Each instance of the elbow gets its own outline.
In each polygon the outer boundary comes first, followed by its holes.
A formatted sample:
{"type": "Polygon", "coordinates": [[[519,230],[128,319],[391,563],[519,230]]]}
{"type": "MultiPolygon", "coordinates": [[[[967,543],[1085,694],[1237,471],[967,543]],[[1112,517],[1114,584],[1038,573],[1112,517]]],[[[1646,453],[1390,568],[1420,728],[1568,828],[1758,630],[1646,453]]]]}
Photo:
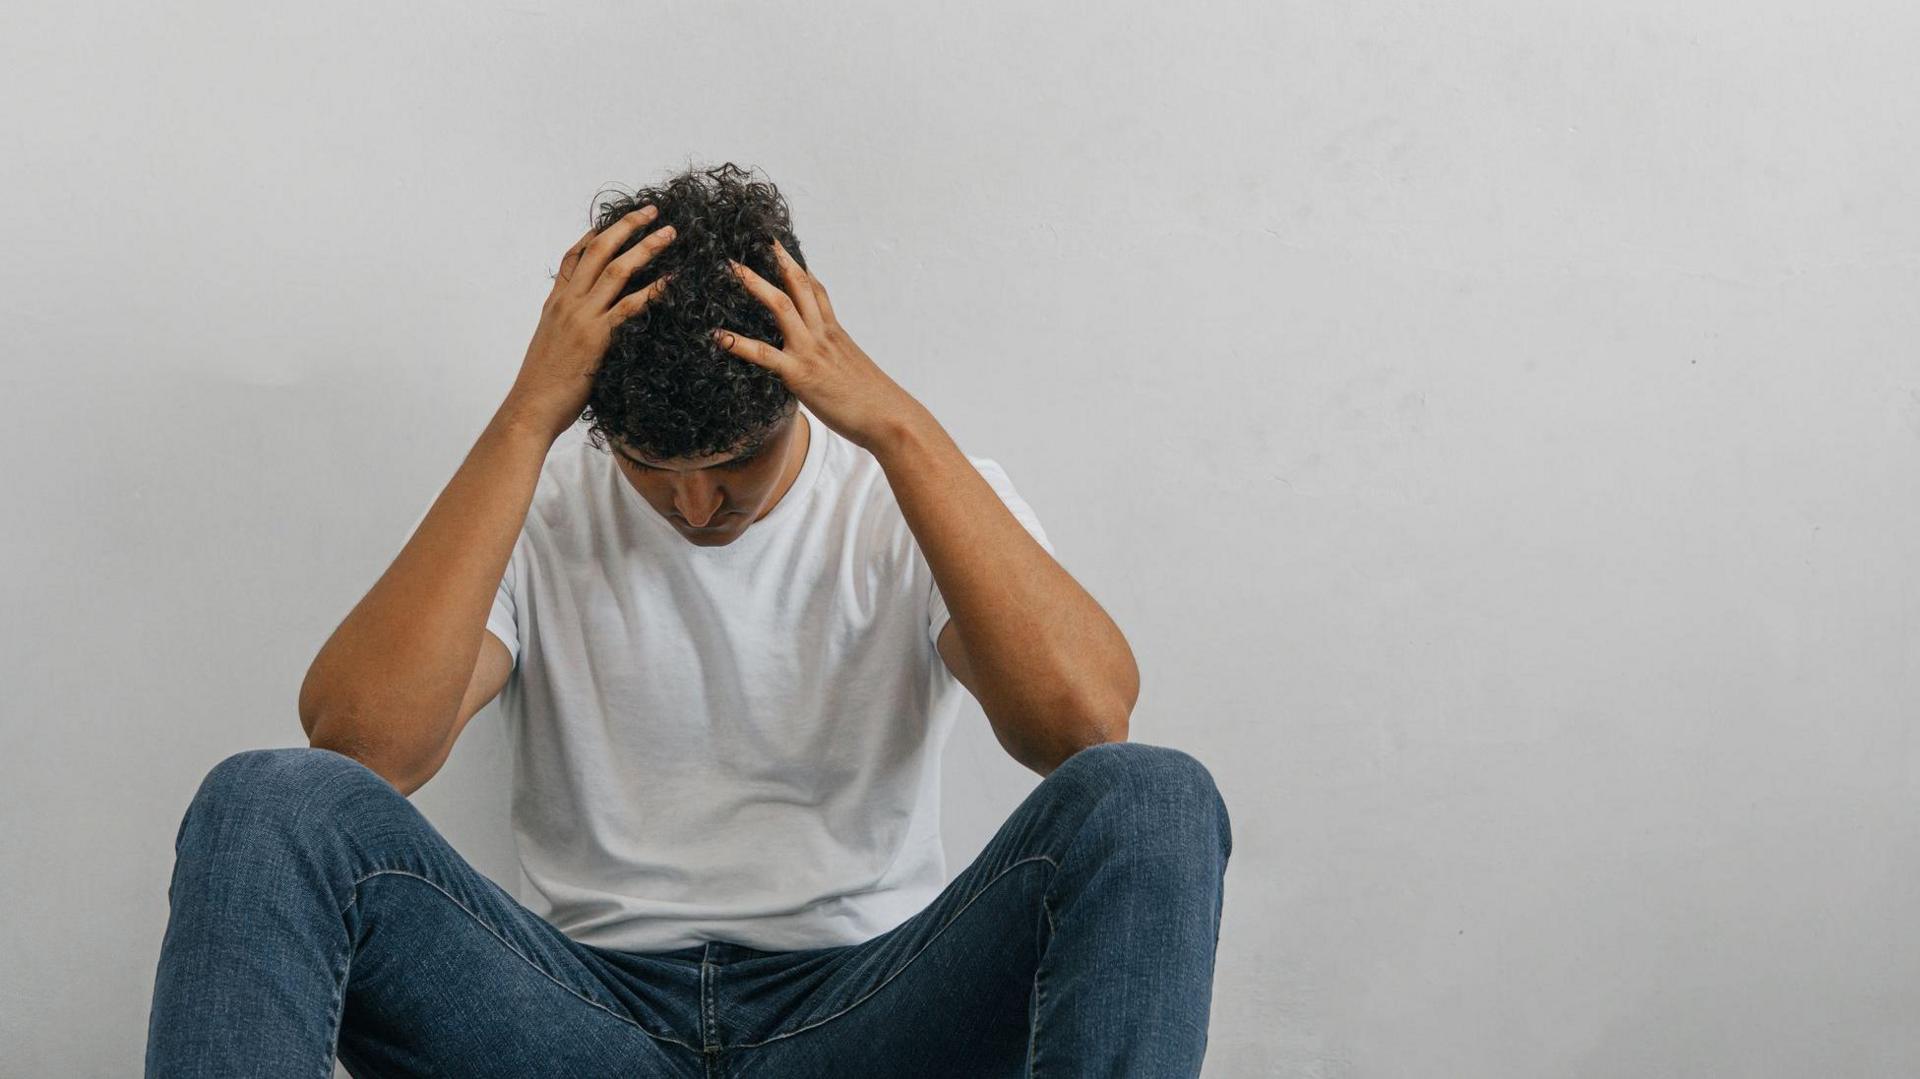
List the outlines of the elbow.
{"type": "Polygon", "coordinates": [[[1130,717],[1137,701],[1140,687],[1139,671],[1130,651],[1122,645],[1124,663],[1117,663],[1109,677],[1083,690],[1067,710],[1073,718],[1072,728],[1076,731],[1075,750],[1109,742],[1123,742],[1128,739],[1130,717]]]}
{"type": "Polygon", "coordinates": [[[391,757],[377,752],[360,739],[347,736],[325,734],[311,738],[310,748],[330,750],[355,760],[386,781],[404,796],[409,796],[423,785],[425,780],[418,771],[399,764],[391,757]]]}
{"type": "Polygon", "coordinates": [[[310,670],[300,689],[297,699],[296,709],[304,734],[311,740],[319,721],[320,710],[314,697],[312,672],[310,670]]]}
{"type": "Polygon", "coordinates": [[[403,795],[410,795],[427,781],[423,770],[406,752],[382,739],[369,737],[367,725],[339,716],[308,715],[303,713],[302,722],[307,729],[310,748],[330,750],[355,760],[384,779],[403,795]]]}
{"type": "Polygon", "coordinates": [[[1090,739],[1085,745],[1128,741],[1130,717],[1138,698],[1140,686],[1139,671],[1129,652],[1125,669],[1105,691],[1092,694],[1078,711],[1081,726],[1090,739]]]}
{"type": "Polygon", "coordinates": [[[1132,694],[1104,696],[1071,711],[1073,718],[1070,728],[1074,733],[1075,750],[1109,742],[1127,741],[1130,717],[1133,705],[1132,694]]]}
{"type": "Polygon", "coordinates": [[[1043,777],[1081,750],[1097,745],[1128,740],[1131,706],[1121,697],[1061,710],[1058,721],[1043,745],[1030,747],[1021,762],[1043,777]]]}
{"type": "Polygon", "coordinates": [[[1130,708],[1112,708],[1098,713],[1090,713],[1083,720],[1080,727],[1081,734],[1076,740],[1074,751],[1105,743],[1128,741],[1130,708]]]}

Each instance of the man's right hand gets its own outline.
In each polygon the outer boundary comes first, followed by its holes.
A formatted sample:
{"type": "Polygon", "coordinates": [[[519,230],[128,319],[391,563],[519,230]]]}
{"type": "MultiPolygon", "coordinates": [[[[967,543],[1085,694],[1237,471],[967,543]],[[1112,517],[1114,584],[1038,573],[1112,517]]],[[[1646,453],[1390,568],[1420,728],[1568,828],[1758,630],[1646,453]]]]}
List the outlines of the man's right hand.
{"type": "Polygon", "coordinates": [[[657,208],[650,205],[627,214],[601,231],[590,230],[566,252],[515,383],[508,394],[508,409],[556,437],[579,419],[591,392],[593,380],[617,326],[645,308],[660,294],[671,274],[628,296],[618,298],[627,281],[674,238],[672,225],[661,226],[616,259],[613,253],[657,217],[657,208]]]}

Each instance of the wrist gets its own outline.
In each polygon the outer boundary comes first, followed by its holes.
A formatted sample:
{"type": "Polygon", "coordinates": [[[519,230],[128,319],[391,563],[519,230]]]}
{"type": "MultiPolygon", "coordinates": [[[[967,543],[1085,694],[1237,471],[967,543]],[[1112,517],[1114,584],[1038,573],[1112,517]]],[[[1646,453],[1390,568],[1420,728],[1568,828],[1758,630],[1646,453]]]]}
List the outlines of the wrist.
{"type": "Polygon", "coordinates": [[[916,400],[909,398],[906,406],[890,410],[879,426],[879,430],[870,435],[865,446],[884,466],[893,459],[922,452],[949,437],[943,428],[929,411],[916,400]]]}
{"type": "Polygon", "coordinates": [[[578,420],[578,413],[560,416],[551,409],[543,409],[510,395],[498,408],[489,426],[516,437],[543,440],[549,446],[578,420]]]}

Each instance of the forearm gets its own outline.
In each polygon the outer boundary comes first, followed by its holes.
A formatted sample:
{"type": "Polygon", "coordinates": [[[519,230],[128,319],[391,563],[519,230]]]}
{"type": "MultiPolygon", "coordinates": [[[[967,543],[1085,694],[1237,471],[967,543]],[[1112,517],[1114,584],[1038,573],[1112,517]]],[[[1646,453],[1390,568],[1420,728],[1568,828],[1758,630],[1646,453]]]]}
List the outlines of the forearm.
{"type": "Polygon", "coordinates": [[[1029,534],[943,428],[923,407],[909,410],[874,450],[947,604],[977,684],[976,693],[1002,741],[1016,757],[1044,771],[1081,746],[1126,738],[1128,717],[1138,693],[1138,668],[1124,635],[1095,599],[1029,534]]]}
{"type": "Polygon", "coordinates": [[[824,422],[877,457],[949,609],[960,648],[956,669],[979,700],[1001,742],[1015,758],[1042,774],[1081,746],[1123,738],[1138,688],[1138,670],[1121,631],[1093,599],[1022,526],[928,410],[883,372],[842,327],[825,288],[776,238],[769,246],[784,287],[777,288],[744,263],[728,260],[745,288],[771,312],[782,333],[779,347],[716,326],[715,339],[724,350],[772,371],[824,422]]]}
{"type": "Polygon", "coordinates": [[[553,441],[550,425],[525,421],[509,400],[496,413],[394,561],[330,636],[313,661],[300,689],[298,711],[311,743],[355,757],[389,777],[407,777],[445,743],[473,673],[492,600],[525,519],[545,456],[553,441]]]}

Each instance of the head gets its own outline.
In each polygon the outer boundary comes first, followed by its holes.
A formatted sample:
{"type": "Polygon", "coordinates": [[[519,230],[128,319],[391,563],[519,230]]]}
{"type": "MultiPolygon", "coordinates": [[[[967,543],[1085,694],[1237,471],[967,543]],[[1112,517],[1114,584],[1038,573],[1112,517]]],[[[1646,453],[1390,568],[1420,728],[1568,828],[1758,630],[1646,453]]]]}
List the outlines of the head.
{"type": "Polygon", "coordinates": [[[612,442],[612,451],[629,483],[690,542],[702,546],[722,546],[730,543],[775,505],[785,493],[804,458],[811,432],[798,417],[797,404],[778,422],[725,453],[669,459],[656,458],[622,442],[612,442]]]}
{"type": "Polygon", "coordinates": [[[621,295],[638,291],[666,273],[673,275],[655,301],[616,329],[594,379],[585,413],[592,445],[612,453],[629,482],[692,543],[707,546],[728,544],[777,502],[802,444],[797,401],[773,372],[722,350],[710,335],[716,326],[781,347],[784,339],[770,312],[745,290],[726,262],[731,257],[772,282],[781,278],[769,244],[777,238],[802,266],[806,264],[784,198],[773,185],[729,162],[710,169],[685,171],[659,184],[598,203],[593,226],[600,231],[649,202],[659,207],[659,216],[620,250],[626,251],[660,225],[673,224],[676,239],[626,283],[621,295]]]}

